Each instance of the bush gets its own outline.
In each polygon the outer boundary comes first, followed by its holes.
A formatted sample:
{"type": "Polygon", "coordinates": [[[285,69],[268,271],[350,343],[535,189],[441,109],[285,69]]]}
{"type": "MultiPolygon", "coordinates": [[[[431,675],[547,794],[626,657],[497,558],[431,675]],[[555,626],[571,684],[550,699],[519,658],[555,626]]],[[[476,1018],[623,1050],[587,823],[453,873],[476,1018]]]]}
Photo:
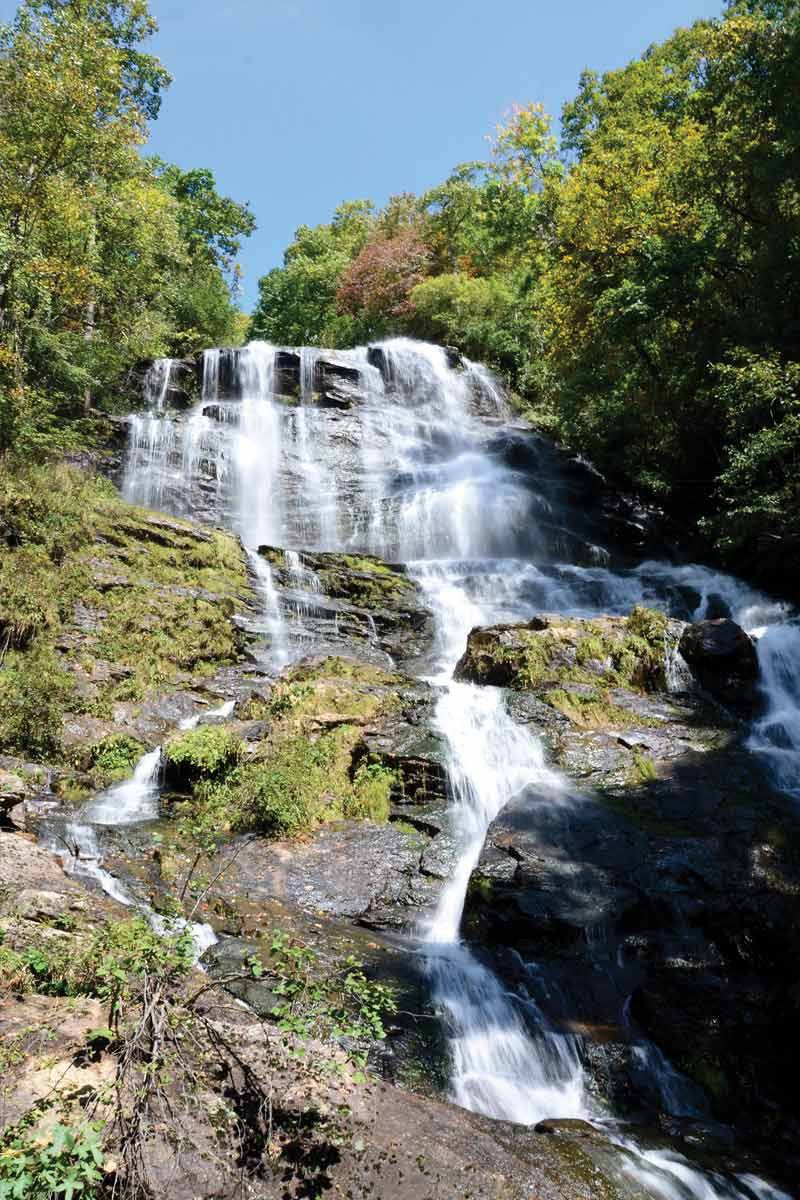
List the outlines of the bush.
{"type": "Polygon", "coordinates": [[[111,922],[96,932],[76,950],[75,942],[48,939],[19,951],[0,946],[0,991],[22,993],[31,992],[54,996],[91,996],[99,998],[107,1005],[112,1021],[117,1020],[146,977],[180,977],[191,968],[194,958],[194,948],[190,934],[185,930],[172,936],[157,934],[142,917],[111,922]]]}
{"type": "Polygon", "coordinates": [[[0,745],[4,750],[28,755],[37,760],[54,761],[62,757],[62,714],[74,692],[74,681],[61,667],[59,658],[53,650],[42,644],[37,644],[24,654],[18,654],[8,659],[5,669],[0,672],[0,745]]]}
{"type": "Polygon", "coordinates": [[[29,1200],[51,1200],[53,1196],[79,1197],[88,1200],[96,1195],[103,1177],[102,1122],[85,1122],[74,1128],[57,1122],[46,1137],[36,1125],[47,1114],[48,1105],[37,1106],[21,1121],[7,1128],[0,1136],[0,1200],[13,1197],[29,1200]]]}
{"type": "Polygon", "coordinates": [[[91,747],[90,756],[90,769],[98,778],[101,787],[126,777],[131,774],[136,764],[145,751],[145,746],[129,735],[119,734],[109,736],[91,747]]]}
{"type": "Polygon", "coordinates": [[[190,782],[217,775],[234,764],[239,759],[241,752],[241,742],[222,726],[205,725],[182,733],[171,739],[164,748],[165,761],[173,776],[181,780],[190,782]]]}

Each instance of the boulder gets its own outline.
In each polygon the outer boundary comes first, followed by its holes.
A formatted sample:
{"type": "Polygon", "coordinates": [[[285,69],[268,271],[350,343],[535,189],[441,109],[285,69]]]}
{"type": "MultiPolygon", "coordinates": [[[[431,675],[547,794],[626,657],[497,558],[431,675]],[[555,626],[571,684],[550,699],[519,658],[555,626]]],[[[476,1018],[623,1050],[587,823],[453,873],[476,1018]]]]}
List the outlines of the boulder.
{"type": "Polygon", "coordinates": [[[361,374],[357,368],[331,359],[318,359],[315,365],[313,390],[318,396],[318,402],[324,407],[346,409],[361,398],[361,374]]]}
{"type": "Polygon", "coordinates": [[[703,689],[715,699],[740,711],[753,711],[757,703],[758,658],[754,642],[740,626],[728,618],[694,622],[684,629],[680,642],[679,651],[703,689]]]}

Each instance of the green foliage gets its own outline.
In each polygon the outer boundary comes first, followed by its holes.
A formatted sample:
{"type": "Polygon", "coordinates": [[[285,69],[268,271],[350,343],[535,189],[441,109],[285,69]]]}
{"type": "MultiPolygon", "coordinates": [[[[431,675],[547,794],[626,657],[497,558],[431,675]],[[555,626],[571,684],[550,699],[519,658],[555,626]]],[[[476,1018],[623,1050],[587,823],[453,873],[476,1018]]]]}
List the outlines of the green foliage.
{"type": "Polygon", "coordinates": [[[216,775],[234,764],[241,755],[241,744],[224,726],[202,725],[171,738],[164,747],[164,756],[168,764],[179,769],[182,775],[191,780],[216,775]]]}
{"type": "MultiPolygon", "coordinates": [[[[360,963],[351,955],[333,973],[321,965],[315,952],[282,931],[274,930],[270,949],[269,970],[277,981],[272,991],[280,998],[270,1014],[284,1032],[303,1041],[328,1039],[347,1042],[352,1059],[361,1066],[366,1065],[367,1043],[385,1038],[384,1018],[398,1010],[391,988],[367,978],[360,963]]],[[[254,968],[258,972],[261,966],[256,961],[254,968]]]]}
{"type": "Polygon", "coordinates": [[[23,655],[7,656],[5,668],[0,674],[0,744],[8,750],[29,756],[35,760],[50,762],[58,760],[62,752],[62,732],[63,714],[74,692],[74,683],[71,676],[64,671],[56,654],[43,643],[37,643],[23,655]]]}
{"type": "Polygon", "coordinates": [[[507,276],[473,277],[459,272],[432,277],[417,285],[410,294],[415,314],[415,329],[428,339],[448,344],[456,344],[470,357],[479,358],[493,367],[511,372],[525,360],[526,308],[507,276]]]}
{"type": "Polygon", "coordinates": [[[347,346],[357,343],[359,330],[352,317],[337,312],[336,297],[342,275],[363,246],[374,226],[373,205],[368,201],[356,201],[339,206],[330,224],[315,227],[301,226],[284,254],[284,266],[270,272],[259,281],[260,298],[252,317],[250,337],[283,344],[347,346]]]}
{"type": "Polygon", "coordinates": [[[145,751],[145,747],[133,737],[121,733],[108,736],[90,748],[90,767],[95,777],[99,777],[102,787],[115,782],[131,774],[137,762],[145,751]]]}
{"type": "Polygon", "coordinates": [[[0,448],[20,460],[45,457],[77,447],[87,432],[80,418],[93,402],[113,406],[122,374],[139,360],[174,350],[192,349],[237,327],[233,294],[239,282],[233,260],[241,239],[255,227],[247,208],[217,193],[213,175],[205,170],[182,171],[142,156],[150,119],[156,118],[169,77],[160,61],[142,48],[156,28],[145,0],[92,0],[86,3],[23,0],[14,20],[0,29],[0,448]]]}
{"type": "Polygon", "coordinates": [[[372,762],[362,759],[353,772],[353,786],[351,796],[345,797],[344,810],[345,816],[358,819],[368,818],[377,821],[384,822],[389,819],[391,792],[396,779],[395,773],[378,762],[372,762]]]}
{"type": "Polygon", "coordinates": [[[128,1003],[137,995],[145,978],[178,979],[188,972],[194,961],[194,949],[190,934],[186,931],[156,933],[142,917],[135,917],[127,920],[111,922],[94,932],[83,942],[43,939],[19,952],[0,945],[0,985],[5,991],[32,992],[54,996],[92,996],[101,999],[107,1007],[111,1022],[115,1025],[128,1003]]]}
{"type": "Polygon", "coordinates": [[[51,1200],[55,1195],[70,1200],[76,1197],[87,1200],[97,1195],[103,1176],[103,1121],[86,1121],[74,1127],[56,1123],[47,1137],[36,1126],[48,1109],[44,1104],[36,1107],[20,1121],[6,1128],[0,1136],[0,1200],[51,1200]]]}

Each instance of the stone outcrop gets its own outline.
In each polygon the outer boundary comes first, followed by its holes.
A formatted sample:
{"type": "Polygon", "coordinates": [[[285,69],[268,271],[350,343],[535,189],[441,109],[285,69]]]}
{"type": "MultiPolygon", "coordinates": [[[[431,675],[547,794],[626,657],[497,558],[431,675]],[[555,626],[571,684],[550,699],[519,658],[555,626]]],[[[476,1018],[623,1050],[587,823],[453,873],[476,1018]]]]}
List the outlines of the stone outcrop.
{"type": "Polygon", "coordinates": [[[387,665],[396,664],[406,670],[414,669],[428,652],[433,640],[433,622],[418,585],[402,567],[371,556],[305,552],[293,555],[279,548],[263,546],[258,551],[271,566],[281,608],[291,636],[293,623],[304,630],[316,653],[341,653],[387,665]]]}
{"type": "Polygon", "coordinates": [[[791,1158],[798,1131],[791,1114],[793,1083],[785,1065],[800,1051],[793,964],[800,949],[797,899],[800,894],[800,818],[788,800],[773,793],[745,743],[738,705],[728,713],[720,702],[735,677],[744,685],[752,673],[752,643],[732,622],[703,622],[700,628],[665,622],[660,634],[641,612],[633,621],[617,618],[564,621],[541,616],[525,625],[472,631],[459,676],[504,686],[510,712],[546,742],[552,760],[577,786],[560,794],[531,788],[519,795],[493,822],[470,886],[465,921],[471,937],[491,947],[510,981],[535,992],[541,971],[562,990],[562,1020],[590,1038],[589,1060],[596,1088],[620,1110],[640,1111],[642,1091],[629,1085],[637,1067],[628,1047],[637,1030],[656,1041],[684,1076],[684,1088],[701,1085],[717,1118],[743,1125],[779,1163],[791,1158]],[[698,674],[696,691],[669,695],[654,652],[665,639],[683,650],[698,674]],[[620,1029],[619,1016],[627,995],[633,1027],[620,1029]],[[711,679],[705,664],[723,662],[711,679]],[[531,974],[517,958],[538,966],[531,974]]]}
{"type": "Polygon", "coordinates": [[[757,688],[759,669],[757,654],[753,641],[742,628],[728,618],[695,622],[686,627],[681,638],[679,649],[682,656],[692,670],[700,686],[714,698],[738,711],[752,713],[758,703],[757,688]]]}

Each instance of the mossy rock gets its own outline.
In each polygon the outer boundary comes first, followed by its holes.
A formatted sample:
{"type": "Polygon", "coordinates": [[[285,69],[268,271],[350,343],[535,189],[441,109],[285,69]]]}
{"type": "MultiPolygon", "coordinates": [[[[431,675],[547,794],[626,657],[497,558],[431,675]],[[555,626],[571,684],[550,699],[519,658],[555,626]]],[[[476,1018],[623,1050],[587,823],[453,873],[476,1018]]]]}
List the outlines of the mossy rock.
{"type": "Polygon", "coordinates": [[[245,638],[232,618],[250,596],[244,554],[235,536],[130,506],[117,496],[106,481],[90,478],[73,469],[48,466],[14,474],[6,471],[0,480],[0,537],[7,543],[0,571],[0,622],[9,643],[0,709],[0,750],[24,754],[49,762],[64,761],[64,714],[93,732],[80,741],[97,741],[98,725],[115,719],[115,704],[136,704],[192,677],[204,677],[241,658],[245,638]]]}
{"type": "Polygon", "coordinates": [[[537,616],[527,623],[474,629],[469,636],[466,651],[456,667],[455,678],[530,693],[567,717],[576,727],[591,729],[626,728],[632,719],[611,693],[621,690],[634,694],[662,690],[666,687],[666,647],[678,642],[681,626],[658,612],[637,606],[627,618],[603,616],[590,619],[569,618],[547,614],[537,616]]]}

